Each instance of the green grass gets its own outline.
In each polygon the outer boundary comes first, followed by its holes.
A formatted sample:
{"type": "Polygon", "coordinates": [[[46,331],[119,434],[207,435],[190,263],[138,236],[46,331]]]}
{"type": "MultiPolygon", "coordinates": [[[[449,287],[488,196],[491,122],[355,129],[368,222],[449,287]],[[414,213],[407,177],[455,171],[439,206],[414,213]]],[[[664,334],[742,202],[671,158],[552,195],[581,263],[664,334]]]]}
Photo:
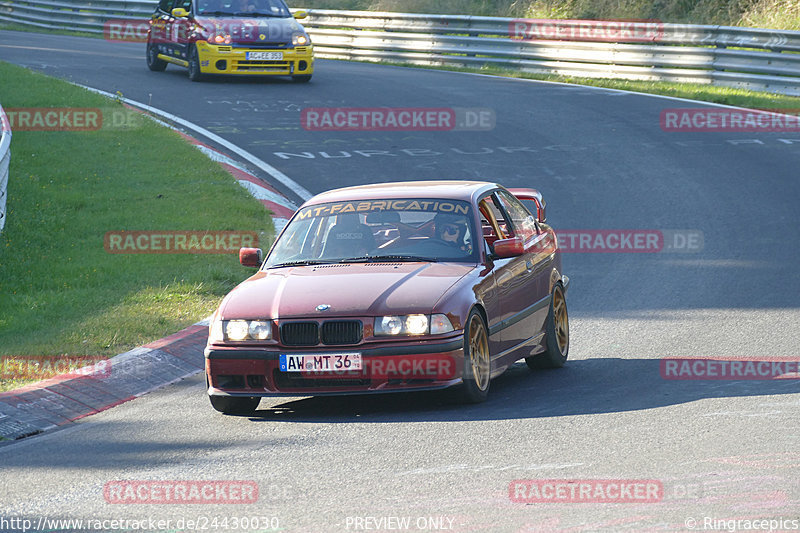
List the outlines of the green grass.
{"type": "Polygon", "coordinates": [[[626,80],[601,78],[601,79],[553,76],[540,78],[556,81],[645,93],[662,95],[717,103],[748,108],[765,109],[800,109],[800,97],[796,97],[742,89],[716,86],[705,84],[692,84],[668,82],[626,80]]]}
{"type": "MultiPolygon", "coordinates": [[[[174,132],[143,118],[127,128],[104,128],[89,132],[15,132],[12,139],[6,227],[0,236],[0,356],[61,355],[111,356],[177,331],[210,315],[226,292],[253,271],[240,266],[234,254],[109,254],[104,247],[104,236],[107,231],[140,230],[254,231],[260,233],[260,244],[265,248],[275,238],[270,214],[227,173],[174,132]]],[[[0,62],[0,101],[4,108],[37,107],[101,108],[124,113],[122,105],[50,77],[0,62]]],[[[0,390],[10,386],[0,381],[0,390]]]]}

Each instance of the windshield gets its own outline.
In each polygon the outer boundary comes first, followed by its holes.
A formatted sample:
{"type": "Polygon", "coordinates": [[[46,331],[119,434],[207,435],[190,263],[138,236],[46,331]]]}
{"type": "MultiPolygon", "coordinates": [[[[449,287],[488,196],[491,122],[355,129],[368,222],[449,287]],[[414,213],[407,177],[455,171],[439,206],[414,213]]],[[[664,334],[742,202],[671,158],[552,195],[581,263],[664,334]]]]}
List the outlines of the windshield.
{"type": "Polygon", "coordinates": [[[198,14],[205,15],[221,16],[225,15],[238,16],[260,16],[291,17],[291,13],[283,0],[199,0],[198,5],[198,14]]]}
{"type": "Polygon", "coordinates": [[[271,251],[265,268],[325,263],[391,261],[440,261],[477,262],[474,243],[473,212],[469,202],[435,199],[390,199],[332,203],[303,207],[292,220],[271,251]]]}

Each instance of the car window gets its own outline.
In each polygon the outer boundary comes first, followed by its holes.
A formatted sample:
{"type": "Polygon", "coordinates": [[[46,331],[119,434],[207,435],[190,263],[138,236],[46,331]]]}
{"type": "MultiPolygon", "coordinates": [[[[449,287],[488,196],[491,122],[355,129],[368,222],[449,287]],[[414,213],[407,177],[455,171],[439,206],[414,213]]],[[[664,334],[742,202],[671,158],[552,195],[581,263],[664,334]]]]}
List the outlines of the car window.
{"type": "Polygon", "coordinates": [[[281,0],[200,0],[198,6],[200,14],[214,12],[233,14],[242,14],[249,13],[267,15],[278,17],[291,17],[291,13],[287,5],[281,0]]]}
{"type": "Polygon", "coordinates": [[[191,11],[192,4],[192,0],[175,0],[174,2],[173,9],[176,8],[182,8],[186,10],[187,11],[191,11]]]}
{"type": "Polygon", "coordinates": [[[270,12],[274,15],[287,17],[292,15],[284,1],[282,0],[258,0],[256,3],[256,10],[263,12],[270,12]]]}
{"type": "Polygon", "coordinates": [[[476,257],[472,210],[470,203],[452,200],[430,199],[381,199],[375,200],[331,203],[311,206],[300,209],[271,251],[266,264],[267,268],[297,262],[335,262],[386,257],[399,259],[416,258],[420,260],[474,262],[476,257]]]}
{"type": "Polygon", "coordinates": [[[510,219],[510,230],[514,236],[521,237],[524,243],[538,234],[535,218],[521,202],[511,194],[506,191],[496,191],[496,196],[503,209],[510,219]]]}
{"type": "Polygon", "coordinates": [[[481,200],[479,204],[482,218],[482,224],[484,227],[484,236],[487,236],[487,230],[490,231],[490,235],[494,240],[507,238],[509,235],[505,220],[505,216],[498,204],[495,196],[488,196],[481,200]]]}
{"type": "Polygon", "coordinates": [[[167,13],[171,12],[172,6],[172,5],[175,0],[160,0],[158,7],[158,9],[166,13],[167,13]]]}

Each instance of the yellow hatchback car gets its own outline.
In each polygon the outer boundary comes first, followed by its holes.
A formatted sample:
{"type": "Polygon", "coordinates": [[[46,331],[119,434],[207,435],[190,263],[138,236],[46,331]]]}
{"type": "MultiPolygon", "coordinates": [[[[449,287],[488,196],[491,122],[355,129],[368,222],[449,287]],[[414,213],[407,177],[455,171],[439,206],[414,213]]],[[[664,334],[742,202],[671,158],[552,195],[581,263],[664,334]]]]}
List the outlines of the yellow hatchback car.
{"type": "Polygon", "coordinates": [[[147,43],[147,64],[151,71],[164,71],[169,63],[188,68],[189,78],[193,81],[199,81],[206,75],[265,75],[290,76],[296,82],[308,82],[312,78],[314,66],[313,47],[306,31],[296,20],[306,18],[306,12],[298,11],[293,15],[283,0],[161,0],[151,19],[147,43]]]}

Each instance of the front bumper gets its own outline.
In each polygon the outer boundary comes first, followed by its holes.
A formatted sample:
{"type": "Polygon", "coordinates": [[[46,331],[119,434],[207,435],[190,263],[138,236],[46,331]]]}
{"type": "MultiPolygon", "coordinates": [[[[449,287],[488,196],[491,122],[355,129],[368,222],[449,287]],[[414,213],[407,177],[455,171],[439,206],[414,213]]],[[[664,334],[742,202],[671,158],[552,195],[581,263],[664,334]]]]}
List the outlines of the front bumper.
{"type": "Polygon", "coordinates": [[[281,49],[246,48],[227,45],[214,45],[199,40],[196,44],[202,74],[249,75],[312,75],[314,68],[313,45],[281,49]],[[249,52],[281,52],[283,57],[281,60],[252,60],[247,58],[249,52]]]}
{"type": "Polygon", "coordinates": [[[286,348],[207,347],[205,351],[206,372],[209,386],[208,394],[212,396],[237,396],[250,397],[351,394],[441,389],[462,383],[464,365],[463,334],[440,342],[419,342],[339,349],[324,348],[312,350],[302,350],[286,348]],[[362,357],[362,370],[320,373],[284,372],[279,369],[280,354],[321,355],[357,351],[362,357]]]}

